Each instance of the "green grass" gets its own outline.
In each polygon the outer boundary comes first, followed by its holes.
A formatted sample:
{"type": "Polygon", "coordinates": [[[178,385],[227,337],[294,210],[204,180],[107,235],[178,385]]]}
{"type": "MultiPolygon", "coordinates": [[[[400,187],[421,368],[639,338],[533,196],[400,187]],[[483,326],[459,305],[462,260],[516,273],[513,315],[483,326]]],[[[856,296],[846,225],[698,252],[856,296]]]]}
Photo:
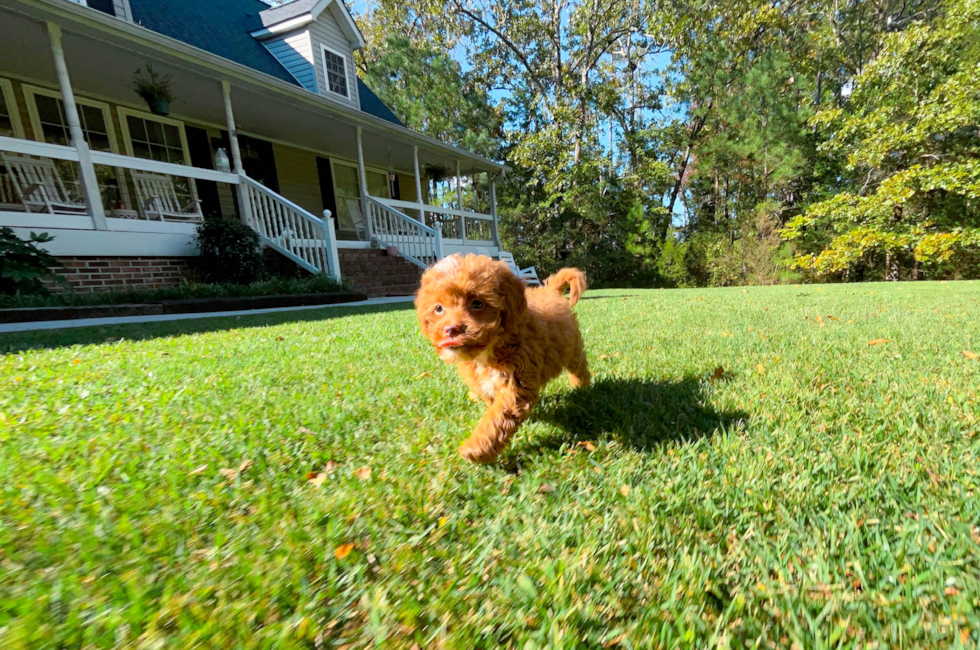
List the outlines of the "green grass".
{"type": "Polygon", "coordinates": [[[976,647],[980,634],[980,364],[961,353],[980,350],[980,282],[656,291],[591,291],[577,308],[596,380],[593,390],[572,393],[564,376],[552,385],[498,468],[473,467],[456,456],[456,447],[481,415],[462,384],[422,341],[412,311],[404,307],[310,312],[0,336],[7,353],[0,366],[0,647],[271,648],[395,647],[452,648],[845,647],[976,647]],[[307,479],[323,471],[319,487],[307,479]]]}
{"type": "Polygon", "coordinates": [[[227,284],[210,284],[191,282],[163,289],[106,291],[91,293],[57,293],[49,295],[0,295],[0,309],[9,308],[108,305],[156,302],[166,300],[205,298],[234,297],[331,292],[350,290],[346,285],[325,275],[317,275],[298,278],[274,278],[245,285],[227,284]]]}

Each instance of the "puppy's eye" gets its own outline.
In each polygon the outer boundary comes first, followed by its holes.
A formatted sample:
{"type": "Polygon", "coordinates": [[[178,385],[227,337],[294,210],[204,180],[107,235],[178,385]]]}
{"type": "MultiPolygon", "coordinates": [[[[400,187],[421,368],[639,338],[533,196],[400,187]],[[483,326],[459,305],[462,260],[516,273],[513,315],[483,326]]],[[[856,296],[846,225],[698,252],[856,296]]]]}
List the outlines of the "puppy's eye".
{"type": "Polygon", "coordinates": [[[434,312],[437,314],[442,314],[444,310],[442,306],[437,304],[435,307],[434,312]]]}
{"type": "Polygon", "coordinates": [[[471,309],[475,311],[478,311],[483,309],[484,307],[484,303],[479,300],[474,300],[471,304],[471,309]]]}

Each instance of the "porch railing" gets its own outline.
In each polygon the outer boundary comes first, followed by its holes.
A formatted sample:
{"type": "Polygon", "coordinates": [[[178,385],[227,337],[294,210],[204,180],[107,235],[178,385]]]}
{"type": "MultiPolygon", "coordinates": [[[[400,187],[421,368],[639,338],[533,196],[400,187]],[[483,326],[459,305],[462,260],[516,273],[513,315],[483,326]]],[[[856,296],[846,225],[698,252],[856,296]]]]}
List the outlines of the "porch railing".
{"type": "MultiPolygon", "coordinates": [[[[489,245],[495,245],[495,236],[493,232],[493,216],[469,210],[463,210],[413,202],[372,197],[375,200],[404,214],[408,212],[419,214],[424,214],[426,226],[441,231],[443,238],[447,240],[457,240],[461,242],[478,242],[489,245]]],[[[422,222],[420,217],[417,221],[422,222]]]]}
{"type": "Polygon", "coordinates": [[[334,277],[340,277],[339,259],[337,253],[336,236],[332,219],[319,218],[261,184],[245,176],[241,176],[241,182],[248,198],[250,212],[248,225],[258,233],[263,243],[276,250],[307,270],[314,273],[325,273],[334,277]]]}
{"type": "Polygon", "coordinates": [[[437,229],[431,228],[373,197],[365,196],[370,232],[383,246],[395,246],[402,257],[422,268],[426,268],[443,257],[441,233],[437,229]]]}

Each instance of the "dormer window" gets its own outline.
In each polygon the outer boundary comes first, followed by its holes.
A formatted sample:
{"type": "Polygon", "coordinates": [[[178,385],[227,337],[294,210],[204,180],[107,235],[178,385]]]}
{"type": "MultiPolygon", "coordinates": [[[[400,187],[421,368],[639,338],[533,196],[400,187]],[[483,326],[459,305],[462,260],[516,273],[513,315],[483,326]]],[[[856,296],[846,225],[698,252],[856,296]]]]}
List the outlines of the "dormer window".
{"type": "Polygon", "coordinates": [[[328,90],[332,93],[337,94],[345,98],[349,98],[348,81],[346,66],[346,58],[340,53],[325,46],[322,46],[322,52],[324,69],[328,90]]]}

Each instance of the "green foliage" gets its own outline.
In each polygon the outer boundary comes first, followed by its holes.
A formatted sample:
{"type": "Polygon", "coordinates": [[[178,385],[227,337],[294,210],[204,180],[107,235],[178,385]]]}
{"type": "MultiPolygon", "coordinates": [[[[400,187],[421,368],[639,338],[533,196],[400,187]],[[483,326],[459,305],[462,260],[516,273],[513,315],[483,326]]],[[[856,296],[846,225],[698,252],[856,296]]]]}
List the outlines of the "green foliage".
{"type": "Polygon", "coordinates": [[[204,281],[210,283],[250,284],[262,278],[265,273],[265,264],[259,249],[258,233],[236,219],[213,219],[202,222],[197,228],[195,240],[201,253],[195,262],[204,281]]]}
{"type": "Polygon", "coordinates": [[[0,308],[108,305],[118,304],[151,303],[166,300],[300,294],[309,293],[328,293],[349,290],[346,285],[324,274],[310,275],[304,271],[306,277],[276,277],[247,284],[209,284],[188,282],[177,286],[159,289],[109,291],[89,293],[61,293],[49,295],[0,295],[0,308]]]}
{"type": "MultiPolygon", "coordinates": [[[[797,241],[805,253],[797,260],[797,267],[820,276],[840,277],[871,272],[891,278],[933,275],[974,260],[980,247],[980,71],[980,40],[975,26],[980,19],[980,5],[974,0],[951,0],[931,22],[914,22],[905,30],[882,36],[879,53],[854,80],[854,91],[846,103],[815,115],[812,124],[827,136],[820,150],[845,160],[844,171],[851,181],[850,188],[815,203],[790,222],[784,232],[787,239],[797,241]]],[[[961,269],[974,278],[980,275],[980,268],[961,269]]]]}
{"type": "Polygon", "coordinates": [[[153,69],[151,64],[148,63],[144,66],[146,71],[144,75],[142,68],[137,70],[134,75],[133,82],[133,88],[138,96],[148,102],[159,99],[169,102],[174,102],[173,85],[173,81],[171,75],[159,75],[153,69]]]}
{"type": "Polygon", "coordinates": [[[20,240],[10,227],[1,227],[0,232],[0,296],[35,295],[45,295],[49,292],[43,283],[46,280],[57,282],[64,282],[63,278],[51,269],[61,266],[59,261],[37,245],[51,241],[55,239],[47,233],[38,234],[31,232],[28,240],[20,240]]]}
{"type": "Polygon", "coordinates": [[[6,648],[412,648],[774,648],[975,648],[980,628],[980,435],[980,362],[962,351],[979,352],[980,282],[660,291],[589,291],[576,308],[594,378],[591,390],[571,390],[564,376],[552,383],[497,468],[473,467],[455,451],[485,409],[469,401],[455,370],[439,361],[421,336],[410,304],[8,334],[1,339],[0,382],[0,537],[0,646],[6,648]]]}

